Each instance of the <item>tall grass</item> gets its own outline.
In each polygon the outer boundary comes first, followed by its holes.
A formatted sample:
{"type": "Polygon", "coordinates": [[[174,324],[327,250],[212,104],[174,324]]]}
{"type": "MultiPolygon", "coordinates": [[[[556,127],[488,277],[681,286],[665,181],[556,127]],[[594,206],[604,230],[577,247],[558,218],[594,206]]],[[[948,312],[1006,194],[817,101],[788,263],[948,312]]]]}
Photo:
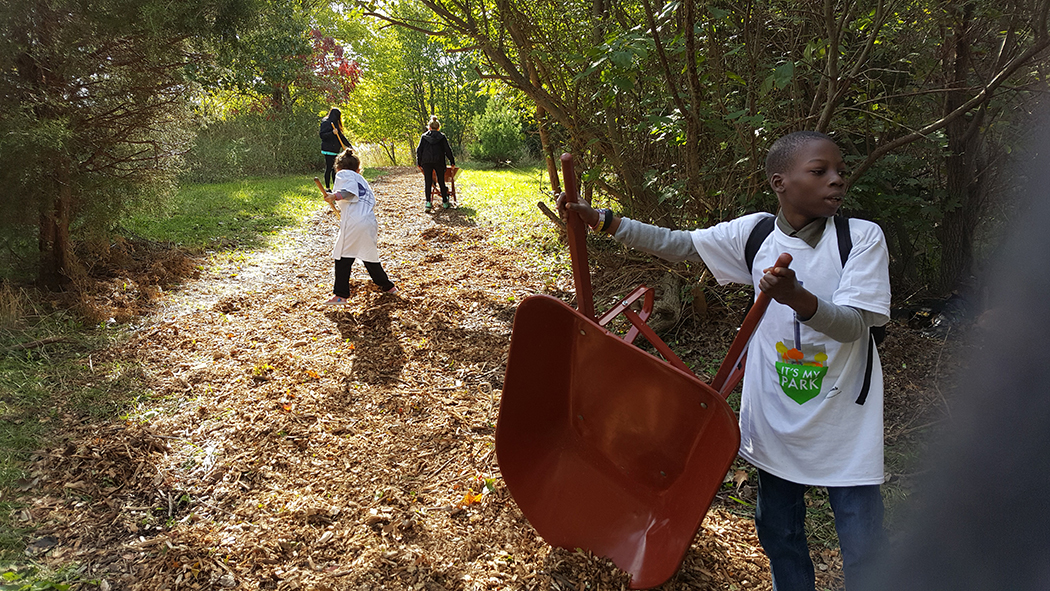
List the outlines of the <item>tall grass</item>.
{"type": "Polygon", "coordinates": [[[8,330],[12,329],[22,321],[25,315],[25,307],[27,303],[22,293],[9,285],[4,284],[0,286],[0,330],[8,330]]]}
{"type": "Polygon", "coordinates": [[[315,109],[305,105],[290,112],[248,112],[222,118],[202,119],[195,130],[194,143],[186,156],[182,177],[184,181],[199,182],[222,182],[252,176],[274,176],[290,174],[307,174],[315,170],[323,170],[323,157],[320,152],[320,140],[318,133],[320,118],[315,109]]]}
{"type": "Polygon", "coordinates": [[[362,167],[373,167],[406,166],[415,167],[415,146],[406,141],[396,143],[393,149],[394,161],[392,162],[388,148],[375,144],[355,144],[354,149],[361,159],[362,167]]]}

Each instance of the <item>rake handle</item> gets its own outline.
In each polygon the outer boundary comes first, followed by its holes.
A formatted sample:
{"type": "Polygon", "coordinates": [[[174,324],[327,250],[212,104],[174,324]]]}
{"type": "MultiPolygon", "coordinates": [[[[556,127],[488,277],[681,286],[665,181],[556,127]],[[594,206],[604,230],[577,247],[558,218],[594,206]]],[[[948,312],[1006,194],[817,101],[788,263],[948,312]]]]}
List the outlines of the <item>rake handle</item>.
{"type": "MultiPolygon", "coordinates": [[[[323,185],[318,177],[314,177],[314,181],[317,186],[322,193],[323,196],[327,197],[328,192],[323,185]]],[[[340,211],[334,204],[329,202],[329,204],[333,211],[335,212],[337,219],[341,219],[340,211]]]]}

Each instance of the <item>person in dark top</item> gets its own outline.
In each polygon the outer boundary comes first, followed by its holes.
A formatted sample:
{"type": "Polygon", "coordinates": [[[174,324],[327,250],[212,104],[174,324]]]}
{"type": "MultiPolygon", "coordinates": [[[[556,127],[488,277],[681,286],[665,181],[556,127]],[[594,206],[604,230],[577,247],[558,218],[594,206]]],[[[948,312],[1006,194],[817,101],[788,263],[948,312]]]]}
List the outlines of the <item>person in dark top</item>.
{"type": "Polygon", "coordinates": [[[330,188],[336,177],[335,162],[336,156],[343,151],[352,147],[344,132],[341,121],[341,111],[337,108],[333,107],[320,123],[319,135],[321,139],[321,151],[326,161],[324,180],[326,191],[330,188]]]}
{"type": "Polygon", "coordinates": [[[442,196],[442,207],[446,209],[450,206],[449,201],[449,191],[445,184],[446,156],[451,166],[455,166],[455,159],[446,136],[439,131],[441,125],[436,116],[432,116],[428,124],[429,130],[422,135],[416,151],[416,160],[417,166],[422,172],[424,176],[425,194],[425,211],[430,212],[432,208],[431,195],[433,187],[433,179],[435,171],[442,196]]]}

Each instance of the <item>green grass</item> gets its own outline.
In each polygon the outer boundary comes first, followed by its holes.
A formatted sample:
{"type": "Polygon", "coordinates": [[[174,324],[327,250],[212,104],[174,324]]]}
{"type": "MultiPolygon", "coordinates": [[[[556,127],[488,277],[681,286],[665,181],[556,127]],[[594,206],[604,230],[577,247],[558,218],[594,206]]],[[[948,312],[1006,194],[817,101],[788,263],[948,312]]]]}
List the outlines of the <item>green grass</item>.
{"type": "MultiPolygon", "coordinates": [[[[494,244],[522,252],[536,269],[545,274],[549,281],[571,274],[569,254],[564,242],[559,240],[559,232],[553,222],[536,206],[542,200],[553,212],[556,200],[550,193],[549,177],[545,165],[540,164],[499,169],[472,163],[465,163],[457,181],[460,209],[479,224],[491,228],[491,238],[494,244]]],[[[589,237],[590,249],[607,247],[612,243],[606,239],[589,237]]]]}
{"type": "MultiPolygon", "coordinates": [[[[163,214],[141,214],[133,217],[124,224],[134,234],[155,241],[170,242],[189,250],[212,250],[253,249],[265,247],[273,237],[282,230],[294,227],[318,211],[327,207],[311,177],[288,177],[248,179],[231,183],[185,184],[169,202],[160,208],[163,214]]],[[[364,177],[372,182],[379,174],[375,169],[364,169],[364,177]]]]}
{"type": "Polygon", "coordinates": [[[545,166],[536,165],[517,168],[494,169],[471,163],[465,163],[456,181],[460,207],[480,224],[493,227],[493,237],[497,243],[509,246],[544,249],[551,244],[556,244],[557,233],[551,231],[553,224],[537,207],[537,202],[544,201],[553,211],[555,199],[550,195],[549,182],[545,166]]]}

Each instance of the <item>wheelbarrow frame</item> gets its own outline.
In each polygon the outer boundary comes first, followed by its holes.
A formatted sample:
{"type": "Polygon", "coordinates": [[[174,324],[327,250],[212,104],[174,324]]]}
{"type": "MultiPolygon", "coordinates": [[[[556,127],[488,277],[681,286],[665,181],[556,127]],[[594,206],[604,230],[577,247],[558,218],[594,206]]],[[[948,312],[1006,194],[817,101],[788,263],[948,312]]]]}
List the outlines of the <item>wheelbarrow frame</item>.
{"type": "MultiPolygon", "coordinates": [[[[449,199],[453,207],[457,207],[458,203],[456,194],[455,179],[462,168],[450,166],[445,168],[444,180],[449,191],[449,199]]],[[[432,180],[431,201],[441,199],[440,186],[438,183],[438,170],[432,171],[432,180]]]]}
{"type": "MultiPolygon", "coordinates": [[[[740,434],[736,416],[725,400],[741,379],[747,345],[770,299],[760,292],[711,384],[700,381],[646,323],[653,309],[654,289],[641,285],[596,319],[586,251],[586,226],[578,214],[569,212],[567,228],[578,310],[546,294],[523,299],[516,313],[496,434],[496,452],[502,475],[510,493],[537,532],[552,546],[585,549],[608,558],[632,576],[631,588],[649,588],[665,582],[677,570],[738,451],[740,434]],[[621,337],[605,327],[621,313],[632,327],[621,337]],[[643,335],[663,357],[664,361],[630,344],[643,335]]],[[[561,156],[567,201],[577,200],[576,181],[571,154],[561,156]]]]}

